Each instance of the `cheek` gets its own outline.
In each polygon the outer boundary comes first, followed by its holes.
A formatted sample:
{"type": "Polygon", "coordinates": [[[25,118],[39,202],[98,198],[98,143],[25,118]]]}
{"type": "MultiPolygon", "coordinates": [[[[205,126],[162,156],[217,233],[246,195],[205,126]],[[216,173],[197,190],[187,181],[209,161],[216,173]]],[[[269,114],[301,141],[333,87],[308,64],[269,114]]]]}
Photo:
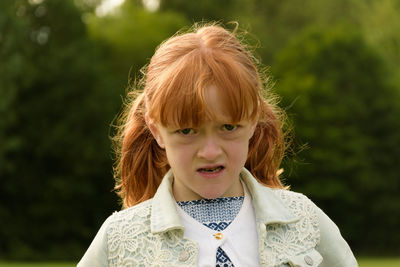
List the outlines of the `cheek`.
{"type": "Polygon", "coordinates": [[[190,162],[192,158],[193,151],[192,150],[189,146],[186,145],[168,144],[167,143],[166,148],[167,159],[171,167],[177,167],[181,168],[188,165],[188,162],[190,162]]]}
{"type": "Polygon", "coordinates": [[[248,153],[248,141],[246,140],[241,140],[241,141],[233,143],[231,143],[228,147],[229,154],[232,162],[241,166],[237,166],[239,167],[243,167],[246,161],[248,153]]]}

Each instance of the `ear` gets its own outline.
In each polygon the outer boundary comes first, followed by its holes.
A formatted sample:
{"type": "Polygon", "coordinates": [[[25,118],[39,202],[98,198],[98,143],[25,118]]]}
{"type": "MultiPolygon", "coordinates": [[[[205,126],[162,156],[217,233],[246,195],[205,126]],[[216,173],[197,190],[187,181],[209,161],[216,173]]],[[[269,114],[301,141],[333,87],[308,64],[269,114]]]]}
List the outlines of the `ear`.
{"type": "Polygon", "coordinates": [[[165,145],[163,141],[162,137],[160,133],[160,131],[157,126],[146,114],[145,117],[146,124],[150,130],[154,138],[160,147],[164,149],[165,147],[165,145]]]}

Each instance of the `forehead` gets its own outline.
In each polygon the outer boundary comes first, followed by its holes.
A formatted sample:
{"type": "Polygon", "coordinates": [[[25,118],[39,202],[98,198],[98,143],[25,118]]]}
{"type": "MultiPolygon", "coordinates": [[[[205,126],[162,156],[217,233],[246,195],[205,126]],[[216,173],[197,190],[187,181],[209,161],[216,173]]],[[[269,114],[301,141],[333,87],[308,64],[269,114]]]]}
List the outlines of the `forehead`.
{"type": "Polygon", "coordinates": [[[233,115],[228,106],[226,99],[225,100],[221,91],[213,85],[211,85],[205,89],[205,107],[207,116],[207,121],[211,121],[215,120],[220,121],[228,121],[233,120],[233,115]]]}

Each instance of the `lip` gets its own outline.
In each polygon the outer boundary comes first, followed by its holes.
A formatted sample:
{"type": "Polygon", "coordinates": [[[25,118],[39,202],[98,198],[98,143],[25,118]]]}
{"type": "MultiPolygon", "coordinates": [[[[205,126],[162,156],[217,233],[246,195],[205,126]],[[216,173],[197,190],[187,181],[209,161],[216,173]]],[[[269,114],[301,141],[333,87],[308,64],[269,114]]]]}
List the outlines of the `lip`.
{"type": "Polygon", "coordinates": [[[198,168],[196,172],[202,177],[210,179],[215,178],[217,178],[222,175],[226,168],[224,165],[218,164],[214,164],[216,165],[209,165],[203,166],[199,168],[198,168]],[[222,167],[221,170],[217,171],[218,172],[209,173],[205,172],[201,172],[200,169],[207,169],[216,168],[218,167],[222,167]]]}
{"type": "Polygon", "coordinates": [[[211,165],[205,165],[198,168],[197,169],[197,170],[202,169],[208,169],[220,167],[226,168],[225,167],[223,164],[213,164],[211,165]]]}

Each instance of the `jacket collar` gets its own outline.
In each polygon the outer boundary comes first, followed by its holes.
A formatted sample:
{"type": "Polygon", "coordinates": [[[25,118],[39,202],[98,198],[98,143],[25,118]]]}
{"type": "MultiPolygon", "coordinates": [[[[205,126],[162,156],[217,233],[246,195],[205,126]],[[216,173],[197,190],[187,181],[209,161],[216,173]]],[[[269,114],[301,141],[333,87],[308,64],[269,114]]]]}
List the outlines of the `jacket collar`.
{"type": "MultiPolygon", "coordinates": [[[[249,171],[243,168],[240,175],[252,198],[252,202],[255,212],[257,221],[266,224],[277,223],[286,224],[295,222],[299,220],[273,191],[274,189],[261,185],[252,175],[249,171]]],[[[151,217],[150,220],[152,233],[161,233],[167,231],[176,229],[183,230],[183,225],[178,214],[176,202],[173,196],[172,186],[173,182],[173,175],[171,170],[169,170],[164,177],[152,201],[151,217]]]]}
{"type": "Polygon", "coordinates": [[[183,230],[183,224],[182,224],[177,211],[176,202],[173,196],[172,183],[173,185],[173,176],[171,168],[163,178],[161,183],[152,201],[151,218],[150,217],[151,229],[151,233],[159,233],[164,232],[169,230],[178,229],[183,230]]]}
{"type": "Polygon", "coordinates": [[[272,189],[259,183],[247,169],[243,168],[240,175],[242,180],[246,186],[252,197],[252,201],[256,216],[257,221],[266,224],[278,223],[285,224],[296,222],[300,219],[293,214],[293,213],[273,191],[279,189],[272,189]]]}

